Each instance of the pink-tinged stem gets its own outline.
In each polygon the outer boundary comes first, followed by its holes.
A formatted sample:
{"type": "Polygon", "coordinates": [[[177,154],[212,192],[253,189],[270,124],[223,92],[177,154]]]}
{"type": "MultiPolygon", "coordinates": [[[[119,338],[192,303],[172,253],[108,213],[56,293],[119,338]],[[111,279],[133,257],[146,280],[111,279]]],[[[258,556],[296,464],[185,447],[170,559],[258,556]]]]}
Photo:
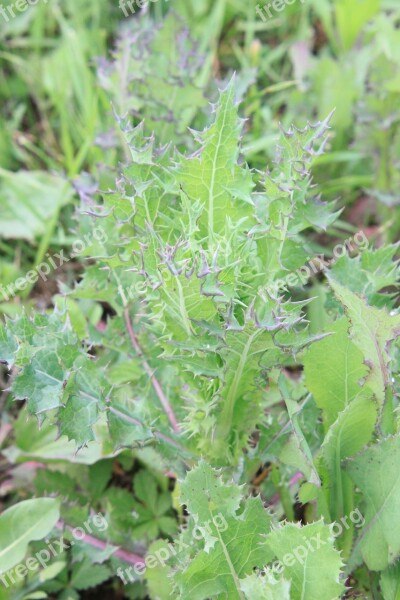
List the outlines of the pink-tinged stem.
{"type": "Polygon", "coordinates": [[[12,430],[12,426],[10,424],[6,423],[2,423],[0,426],[0,445],[2,444],[12,430]]]}
{"type": "Polygon", "coordinates": [[[143,366],[150,379],[156,393],[164,410],[167,415],[172,427],[175,432],[179,432],[179,426],[172,408],[162,389],[149,364],[144,356],[137,338],[134,332],[128,310],[127,308],[124,312],[125,321],[132,345],[138,356],[142,358],[143,366]]]}
{"type": "Polygon", "coordinates": [[[289,481],[289,486],[291,487],[293,486],[304,477],[303,473],[299,472],[297,472],[289,481]]]}
{"type": "MultiPolygon", "coordinates": [[[[289,481],[289,486],[290,488],[294,486],[297,482],[303,478],[304,476],[301,472],[297,472],[289,481]]],[[[271,499],[268,504],[268,506],[273,506],[279,503],[280,501],[280,496],[279,494],[275,494],[271,499]]]]}
{"type": "MultiPolygon", "coordinates": [[[[153,431],[153,436],[161,440],[184,453],[190,455],[194,457],[193,453],[178,442],[162,433],[158,431],[153,431]]],[[[141,421],[122,412],[115,407],[109,406],[108,410],[120,418],[131,424],[135,426],[142,426],[143,428],[143,423],[141,421]]],[[[164,475],[177,479],[176,474],[170,471],[166,471],[164,475]]],[[[188,459],[182,458],[185,463],[190,466],[188,459]]]]}
{"type": "Polygon", "coordinates": [[[34,461],[29,461],[21,464],[28,470],[35,470],[48,468],[46,464],[34,461]]]}
{"type": "MultiPolygon", "coordinates": [[[[127,551],[121,548],[117,548],[113,555],[114,556],[132,565],[144,564],[144,557],[127,551]]],[[[78,540],[91,546],[101,550],[105,550],[109,545],[109,544],[89,534],[84,534],[86,535],[78,540]]],[[[68,525],[61,521],[58,521],[56,525],[57,529],[62,530],[66,528],[72,532],[73,532],[74,528],[68,525]]]]}

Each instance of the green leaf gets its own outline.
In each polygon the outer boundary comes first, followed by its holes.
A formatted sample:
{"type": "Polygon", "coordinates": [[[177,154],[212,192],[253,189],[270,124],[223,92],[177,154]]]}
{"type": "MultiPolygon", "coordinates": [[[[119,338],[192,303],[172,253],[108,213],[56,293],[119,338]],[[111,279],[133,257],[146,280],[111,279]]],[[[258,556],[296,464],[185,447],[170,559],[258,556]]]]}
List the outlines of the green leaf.
{"type": "MultiPolygon", "coordinates": [[[[342,460],[353,456],[365,447],[372,437],[377,417],[377,406],[367,389],[363,392],[339,414],[335,423],[331,425],[322,444],[319,454],[319,466],[324,485],[324,490],[330,511],[330,520],[336,522],[350,514],[354,507],[353,485],[347,473],[342,469],[342,460]]],[[[351,523],[349,528],[344,531],[344,539],[341,543],[347,557],[351,549],[354,527],[351,523]]]]}
{"type": "Polygon", "coordinates": [[[135,510],[137,514],[134,533],[136,538],[155,538],[162,533],[168,535],[175,535],[177,528],[176,520],[172,516],[172,503],[171,494],[167,491],[159,491],[157,481],[153,475],[147,471],[142,470],[135,476],[133,485],[135,496],[141,502],[135,505],[135,510]]]}
{"type": "Polygon", "coordinates": [[[290,600],[290,582],[283,579],[275,579],[273,575],[269,573],[261,577],[260,575],[253,573],[253,574],[241,580],[241,588],[245,595],[246,600],[290,600]]]}
{"type": "MultiPolygon", "coordinates": [[[[241,579],[251,574],[255,567],[261,567],[269,555],[261,544],[263,534],[269,530],[271,520],[258,497],[246,500],[244,511],[238,516],[226,517],[227,526],[225,531],[220,531],[212,524],[213,520],[208,520],[212,531],[213,545],[199,552],[186,569],[175,577],[182,600],[189,597],[195,600],[205,600],[210,597],[215,598],[222,598],[227,595],[232,600],[244,598],[241,588],[241,579]]],[[[212,514],[214,519],[225,512],[223,510],[218,512],[217,508],[212,514]]],[[[200,486],[197,493],[201,493],[200,486]]]]}
{"type": "Polygon", "coordinates": [[[131,19],[129,36],[121,36],[113,53],[113,61],[107,64],[107,69],[100,69],[99,78],[100,84],[111,96],[113,105],[119,114],[138,113],[145,122],[147,135],[155,134],[160,144],[187,141],[187,129],[193,118],[206,103],[202,90],[196,81],[203,78],[203,60],[196,59],[197,49],[195,43],[186,32],[183,21],[175,14],[166,15],[161,23],[157,23],[141,14],[141,19],[131,19]],[[125,76],[129,71],[129,79],[125,76]]]}
{"type": "Polygon", "coordinates": [[[208,244],[214,245],[215,235],[223,232],[227,216],[234,211],[236,222],[240,221],[241,217],[247,217],[250,213],[250,207],[243,198],[247,198],[251,191],[253,185],[251,175],[245,170],[239,168],[237,164],[238,154],[238,145],[241,126],[238,119],[235,98],[235,88],[233,80],[221,94],[219,103],[216,109],[215,121],[211,127],[204,132],[196,134],[196,139],[201,145],[201,151],[187,158],[181,158],[177,172],[177,180],[183,191],[192,202],[201,202],[203,209],[198,222],[201,235],[208,235],[208,244]]]}
{"type": "Polygon", "coordinates": [[[348,460],[345,467],[351,478],[363,494],[366,507],[364,527],[354,547],[352,556],[355,560],[360,552],[368,568],[374,571],[380,571],[393,564],[400,554],[400,525],[397,517],[398,507],[397,497],[400,492],[400,480],[398,472],[398,467],[400,456],[400,436],[396,435],[381,441],[368,448],[355,458],[348,460]]]}
{"type": "Polygon", "coordinates": [[[32,241],[38,236],[44,234],[49,220],[58,213],[59,209],[71,199],[73,194],[73,189],[68,181],[57,176],[42,172],[30,172],[20,171],[16,173],[0,170],[0,211],[2,216],[0,224],[0,237],[8,239],[24,239],[32,241]]]}
{"type": "Polygon", "coordinates": [[[301,313],[302,305],[279,304],[278,315],[271,300],[262,302],[259,310],[254,309],[250,316],[246,315],[244,325],[240,326],[233,318],[227,319],[227,330],[219,349],[219,354],[223,363],[223,372],[215,397],[218,401],[216,415],[217,426],[209,453],[221,454],[231,451],[233,456],[241,450],[248,440],[248,436],[263,419],[262,414],[266,399],[266,377],[267,369],[283,364],[287,358],[287,348],[291,348],[293,352],[313,341],[313,337],[308,337],[304,330],[301,334],[295,331],[295,325],[302,320],[301,313]],[[253,406],[253,410],[249,411],[249,402],[253,406]]]}
{"type": "Polygon", "coordinates": [[[382,573],[381,577],[380,582],[383,598],[385,600],[400,600],[400,563],[398,562],[397,564],[387,569],[382,573]]]}
{"type": "Polygon", "coordinates": [[[109,373],[109,379],[111,383],[115,384],[119,384],[139,380],[142,374],[140,364],[138,360],[132,360],[119,363],[110,368],[109,373]]]}
{"type": "Polygon", "coordinates": [[[12,389],[15,399],[19,400],[28,399],[28,407],[31,413],[37,414],[60,407],[62,403],[64,377],[65,371],[60,364],[60,356],[55,352],[51,352],[44,350],[39,350],[32,359],[31,363],[24,368],[23,372],[18,376],[13,385],[12,389]]]}
{"type": "Polygon", "coordinates": [[[107,567],[103,565],[98,565],[92,564],[91,559],[87,559],[82,562],[73,566],[72,573],[70,581],[70,585],[77,590],[86,590],[98,586],[102,583],[110,578],[112,574],[111,570],[107,567]]]}
{"type": "Polygon", "coordinates": [[[353,45],[360,33],[362,29],[369,20],[378,13],[381,5],[381,0],[336,0],[335,4],[336,18],[337,25],[344,49],[349,50],[353,45]]]}
{"type": "Polygon", "coordinates": [[[333,334],[314,344],[308,349],[304,359],[305,380],[307,387],[313,395],[317,406],[323,411],[325,424],[327,428],[335,421],[339,413],[350,403],[354,400],[361,390],[360,382],[368,375],[368,370],[363,361],[363,352],[350,340],[348,332],[350,325],[346,318],[342,318],[335,323],[329,326],[327,331],[333,334]]]}
{"type": "Polygon", "coordinates": [[[301,470],[309,482],[315,485],[319,488],[321,484],[320,478],[316,468],[311,450],[300,425],[299,418],[303,408],[297,401],[292,398],[287,384],[287,380],[282,374],[279,378],[279,387],[287,408],[289,419],[293,432],[279,456],[280,460],[286,464],[293,466],[301,470]]]}
{"type": "Polygon", "coordinates": [[[80,597],[78,593],[73,589],[66,589],[59,595],[59,600],[80,600],[80,597]]]}
{"type": "Polygon", "coordinates": [[[95,398],[89,398],[75,395],[71,395],[66,406],[61,412],[60,429],[61,435],[66,435],[68,439],[75,440],[78,446],[80,447],[95,439],[92,428],[98,419],[98,407],[99,399],[95,398]]]}
{"type": "Polygon", "coordinates": [[[189,473],[182,487],[182,502],[187,505],[190,515],[188,527],[182,534],[175,566],[178,571],[173,575],[182,598],[192,598],[199,600],[214,598],[221,600],[225,597],[242,600],[246,598],[245,592],[259,589],[259,582],[252,575],[256,570],[265,567],[266,581],[272,588],[270,597],[276,597],[279,590],[287,597],[290,585],[290,599],[317,598],[328,600],[339,598],[344,589],[340,581],[342,563],[340,555],[334,546],[334,538],[329,526],[319,522],[303,526],[287,523],[271,531],[271,519],[258,498],[243,499],[238,510],[238,504],[241,488],[232,484],[225,484],[213,469],[202,463],[189,473]],[[276,556],[279,560],[279,572],[283,574],[281,580],[276,582],[268,565],[276,556]],[[278,586],[273,596],[274,584],[278,586]]]}
{"type": "MultiPolygon", "coordinates": [[[[111,386],[106,380],[102,371],[79,344],[76,336],[63,321],[56,312],[47,317],[37,315],[32,319],[22,317],[8,323],[8,334],[18,349],[15,356],[16,375],[12,388],[14,399],[19,400],[28,399],[28,408],[31,414],[42,415],[49,413],[53,419],[55,413],[60,433],[75,441],[80,448],[94,439],[93,426],[98,422],[101,411],[105,410],[104,399],[111,386]]],[[[6,358],[9,352],[5,346],[0,347],[6,358]]]]}
{"type": "Polygon", "coordinates": [[[339,553],[334,546],[334,539],[328,526],[321,522],[316,522],[302,527],[296,524],[288,523],[271,532],[267,539],[267,545],[280,561],[279,572],[282,572],[282,577],[290,582],[290,600],[301,600],[311,598],[322,600],[331,600],[340,598],[344,590],[344,586],[339,581],[341,574],[342,561],[339,553]]]}
{"type": "Polygon", "coordinates": [[[400,335],[400,315],[394,316],[389,315],[385,310],[381,310],[368,306],[362,298],[347,289],[330,277],[330,283],[336,296],[344,306],[350,322],[350,334],[352,342],[357,346],[364,356],[364,363],[370,368],[365,384],[369,386],[375,395],[381,407],[385,401],[386,389],[391,386],[389,366],[390,360],[389,349],[390,343],[400,335]]]}
{"type": "Polygon", "coordinates": [[[187,535],[182,534],[182,539],[188,549],[179,558],[179,572],[175,573],[174,577],[182,599],[205,600],[210,597],[216,598],[245,599],[241,586],[241,580],[252,573],[254,568],[261,567],[268,558],[268,553],[262,545],[262,534],[269,532],[271,520],[259,497],[245,500],[239,514],[242,491],[238,485],[223,483],[218,474],[202,461],[199,466],[191,471],[181,486],[182,502],[187,505],[191,518],[191,522],[187,535]],[[193,545],[199,537],[201,538],[197,550],[193,545]],[[197,535],[193,534],[197,527],[197,535]],[[194,556],[190,555],[195,550],[194,556]]]}
{"type": "Polygon", "coordinates": [[[395,259],[399,246],[387,244],[379,248],[368,247],[368,239],[361,231],[353,237],[357,245],[352,241],[352,247],[362,253],[353,258],[347,255],[340,257],[330,269],[330,273],[337,282],[359,295],[366,298],[369,305],[376,306],[380,308],[386,306],[390,309],[395,305],[393,294],[381,291],[387,289],[397,289],[399,277],[399,262],[395,259]]]}
{"type": "Polygon", "coordinates": [[[206,462],[201,461],[196,468],[189,472],[184,482],[181,483],[181,502],[186,505],[195,522],[201,524],[208,520],[213,518],[216,510],[222,510],[224,515],[234,516],[239,507],[242,497],[242,491],[240,487],[234,484],[230,485],[224,483],[220,478],[216,476],[216,471],[209,466],[206,462]]]}
{"type": "Polygon", "coordinates": [[[29,461],[46,462],[65,461],[70,463],[91,465],[104,458],[113,458],[115,454],[104,417],[95,425],[96,442],[90,442],[87,447],[82,448],[77,452],[76,444],[72,441],[68,441],[65,436],[59,437],[58,428],[46,420],[38,430],[37,419],[30,417],[25,408],[20,411],[18,419],[15,423],[15,444],[4,451],[10,461],[15,463],[29,461]]]}
{"type": "Polygon", "coordinates": [[[131,412],[126,410],[125,408],[115,404],[112,411],[109,411],[108,416],[108,424],[110,435],[116,448],[131,447],[141,446],[148,441],[154,439],[154,436],[151,429],[142,424],[131,412]]]}
{"type": "Polygon", "coordinates": [[[365,524],[353,550],[354,559],[359,553],[370,570],[382,570],[393,564],[400,554],[400,529],[399,508],[400,480],[398,467],[400,459],[400,434],[381,441],[365,450],[355,458],[347,461],[345,467],[351,478],[363,494],[366,507],[365,518],[365,524]]]}
{"type": "Polygon", "coordinates": [[[46,537],[51,531],[58,520],[60,515],[59,510],[59,501],[55,499],[47,498],[36,499],[23,501],[8,509],[0,515],[0,555],[1,573],[4,573],[24,559],[29,543],[34,540],[40,540],[46,537]]]}
{"type": "MultiPolygon", "coordinates": [[[[173,596],[173,582],[171,575],[170,567],[164,563],[164,564],[157,560],[157,565],[147,568],[145,574],[148,589],[151,600],[170,600],[173,596]]],[[[167,542],[164,540],[157,540],[149,546],[147,556],[157,556],[157,552],[162,552],[162,555],[170,554],[170,549],[167,542]]]]}
{"type": "Polygon", "coordinates": [[[18,349],[18,345],[16,340],[6,328],[2,325],[0,325],[0,356],[1,362],[6,363],[9,368],[13,366],[15,358],[15,355],[18,349]]]}

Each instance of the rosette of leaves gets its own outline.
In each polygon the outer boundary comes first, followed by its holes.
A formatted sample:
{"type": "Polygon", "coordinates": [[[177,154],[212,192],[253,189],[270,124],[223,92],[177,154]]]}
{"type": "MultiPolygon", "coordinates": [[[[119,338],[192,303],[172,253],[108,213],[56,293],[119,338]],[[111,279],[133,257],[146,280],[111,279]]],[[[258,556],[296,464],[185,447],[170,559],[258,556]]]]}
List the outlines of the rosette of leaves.
{"type": "Polygon", "coordinates": [[[157,149],[154,138],[146,139],[142,127],[124,126],[131,157],[114,192],[105,195],[101,205],[92,209],[108,238],[94,266],[89,266],[77,288],[70,291],[69,299],[109,302],[116,313],[101,336],[93,327],[76,327],[67,302],[65,312],[10,323],[2,332],[2,358],[19,371],[12,388],[16,399],[28,399],[29,410],[41,417],[54,411],[61,431],[82,445],[94,439],[93,426],[104,413],[107,417],[111,437],[117,447],[157,440],[184,454],[180,438],[190,453],[205,453],[217,464],[236,463],[256,426],[263,422],[268,369],[293,362],[294,356],[316,338],[308,334],[302,311],[305,303],[286,300],[275,291],[274,281],[303,264],[308,250],[301,233],[310,228],[324,229],[337,218],[330,205],[324,204],[315,193],[309,172],[312,157],[323,151],[329,121],[281,133],[274,168],[264,174],[253,173],[240,159],[241,127],[233,80],[221,94],[211,127],[193,135],[199,149],[185,156],[171,148],[157,149]]]}
{"type": "MultiPolygon", "coordinates": [[[[154,139],[145,137],[142,127],[124,127],[133,162],[124,169],[117,193],[107,194],[97,212],[105,217],[101,222],[109,233],[108,256],[101,259],[108,270],[108,280],[118,292],[121,309],[141,316],[135,320],[137,335],[143,335],[144,344],[157,339],[157,346],[149,351],[161,377],[169,364],[175,383],[169,389],[171,406],[182,406],[186,415],[181,430],[192,437],[197,450],[205,451],[217,461],[237,460],[252,430],[262,418],[267,370],[275,365],[293,361],[292,356],[311,341],[302,318],[303,303],[286,302],[273,289],[276,278],[301,265],[306,255],[301,233],[311,227],[325,229],[337,216],[315,195],[308,169],[313,156],[322,151],[328,122],[282,133],[274,169],[263,176],[252,172],[240,159],[240,138],[242,123],[238,117],[234,86],[232,82],[221,95],[212,125],[204,132],[193,134],[200,148],[188,157],[168,149],[157,150],[154,139]]],[[[88,272],[75,295],[84,294],[88,280],[95,278],[88,272]]]]}

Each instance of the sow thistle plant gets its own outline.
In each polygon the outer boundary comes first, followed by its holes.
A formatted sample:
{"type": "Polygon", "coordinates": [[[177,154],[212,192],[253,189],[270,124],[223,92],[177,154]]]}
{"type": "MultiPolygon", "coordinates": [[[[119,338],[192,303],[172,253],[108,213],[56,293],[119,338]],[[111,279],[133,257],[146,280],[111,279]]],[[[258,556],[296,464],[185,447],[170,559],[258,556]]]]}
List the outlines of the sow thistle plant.
{"type": "MultiPolygon", "coordinates": [[[[191,132],[197,149],[188,155],[145,136],[143,126],[132,127],[126,119],[119,120],[130,156],[113,191],[104,193],[100,202],[83,205],[81,229],[102,224],[107,242],[99,244],[79,284],[55,299],[55,312],[10,320],[0,330],[0,357],[15,374],[11,392],[16,400],[26,400],[28,412],[58,425],[59,433],[76,442],[77,451],[89,443],[104,443],[104,423],[114,450],[151,448],[157,467],[178,475],[179,510],[185,526],[176,537],[167,561],[145,571],[150,598],[215,599],[335,599],[344,595],[354,573],[362,579],[369,570],[387,600],[399,574],[400,532],[398,513],[400,442],[397,408],[397,347],[392,343],[400,333],[400,317],[394,310],[398,270],[395,246],[366,250],[358,257],[342,256],[327,274],[327,324],[320,332],[308,328],[307,313],[313,300],[300,294],[295,300],[273,284],[304,265],[315,250],[303,233],[326,231],[340,215],[332,203],[323,203],[309,173],[313,158],[322,153],[328,138],[329,120],[281,132],[272,169],[255,173],[240,158],[240,143],[244,122],[239,119],[233,80],[220,95],[209,129],[191,132]],[[101,331],[78,310],[86,302],[109,307],[107,325],[101,331]],[[253,494],[249,485],[261,466],[271,463],[273,487],[262,487],[263,496],[253,494]],[[284,478],[297,473],[298,502],[305,506],[304,526],[293,517],[293,494],[284,478]],[[366,521],[361,529],[351,522],[336,539],[330,526],[358,509],[366,521]],[[273,514],[264,504],[273,488],[279,492],[280,514],[273,514]],[[304,367],[301,377],[289,377],[290,371],[304,367]],[[217,527],[217,514],[228,524],[223,530],[217,527]],[[157,584],[156,571],[166,585],[157,584]],[[192,535],[197,527],[204,535],[192,535]]],[[[166,527],[166,535],[174,536],[174,527],[166,527]]]]}

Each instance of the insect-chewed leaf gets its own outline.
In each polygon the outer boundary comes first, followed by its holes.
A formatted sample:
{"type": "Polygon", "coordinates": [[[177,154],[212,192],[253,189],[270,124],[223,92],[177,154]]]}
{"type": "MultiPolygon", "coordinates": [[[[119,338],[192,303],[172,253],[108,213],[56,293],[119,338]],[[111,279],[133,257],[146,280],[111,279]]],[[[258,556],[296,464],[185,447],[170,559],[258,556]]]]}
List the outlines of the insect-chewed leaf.
{"type": "Polygon", "coordinates": [[[400,451],[400,434],[383,440],[366,449],[355,458],[348,460],[346,464],[346,469],[353,481],[363,492],[366,504],[365,523],[356,542],[354,555],[359,552],[370,570],[382,570],[393,564],[400,554],[400,527],[399,510],[400,480],[399,473],[400,451]]]}
{"type": "Polygon", "coordinates": [[[382,407],[385,401],[386,391],[390,384],[389,369],[390,357],[388,351],[390,343],[400,335],[400,315],[392,316],[385,311],[367,305],[364,299],[344,287],[331,276],[329,280],[334,293],[343,305],[350,322],[350,333],[352,342],[356,345],[363,354],[364,362],[370,369],[366,382],[375,395],[378,402],[382,407]]]}

